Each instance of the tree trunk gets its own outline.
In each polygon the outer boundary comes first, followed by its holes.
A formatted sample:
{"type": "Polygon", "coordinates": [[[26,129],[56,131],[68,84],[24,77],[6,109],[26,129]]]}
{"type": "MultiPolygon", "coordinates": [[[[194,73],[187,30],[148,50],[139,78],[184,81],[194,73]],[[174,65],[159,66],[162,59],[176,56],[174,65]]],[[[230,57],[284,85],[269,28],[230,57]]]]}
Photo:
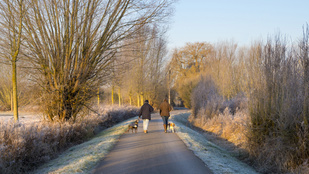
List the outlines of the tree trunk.
{"type": "Polygon", "coordinates": [[[119,106],[121,106],[121,92],[119,87],[118,92],[118,94],[119,106]]]}
{"type": "Polygon", "coordinates": [[[130,90],[129,99],[130,101],[130,105],[132,105],[132,94],[130,90]]]}
{"type": "Polygon", "coordinates": [[[11,96],[11,110],[13,113],[13,107],[14,109],[13,104],[14,106],[13,101],[13,91],[10,92],[11,96]]]}
{"type": "Polygon", "coordinates": [[[308,126],[308,112],[309,108],[308,110],[309,94],[309,87],[308,89],[309,81],[309,60],[307,55],[306,54],[306,59],[303,61],[305,61],[304,66],[304,95],[303,112],[303,117],[305,125],[308,126]]]}
{"type": "Polygon", "coordinates": [[[114,85],[112,88],[112,92],[111,96],[112,100],[112,106],[114,103],[114,85]]]}
{"type": "Polygon", "coordinates": [[[17,88],[17,80],[16,73],[17,75],[16,65],[16,61],[13,60],[12,63],[12,80],[13,96],[13,102],[14,118],[15,122],[19,121],[18,120],[18,103],[17,88]]]}
{"type": "Polygon", "coordinates": [[[100,102],[100,88],[98,88],[97,98],[98,96],[97,100],[98,98],[98,108],[99,110],[100,102]]]}
{"type": "Polygon", "coordinates": [[[141,105],[143,105],[144,99],[144,95],[145,94],[141,93],[141,105]]]}

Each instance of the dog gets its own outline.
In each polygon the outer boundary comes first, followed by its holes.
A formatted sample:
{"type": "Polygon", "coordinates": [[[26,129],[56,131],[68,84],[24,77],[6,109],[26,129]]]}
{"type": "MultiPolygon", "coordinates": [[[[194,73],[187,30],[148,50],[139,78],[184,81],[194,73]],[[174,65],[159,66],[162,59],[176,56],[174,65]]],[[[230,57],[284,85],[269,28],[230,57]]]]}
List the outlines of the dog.
{"type": "Polygon", "coordinates": [[[169,122],[171,123],[167,123],[169,124],[167,125],[169,130],[173,133],[175,133],[176,132],[175,123],[169,122]]]}
{"type": "Polygon", "coordinates": [[[136,121],[128,125],[128,129],[127,132],[129,132],[131,128],[133,134],[133,128],[135,131],[135,133],[137,133],[138,125],[139,120],[134,120],[136,121]]]}

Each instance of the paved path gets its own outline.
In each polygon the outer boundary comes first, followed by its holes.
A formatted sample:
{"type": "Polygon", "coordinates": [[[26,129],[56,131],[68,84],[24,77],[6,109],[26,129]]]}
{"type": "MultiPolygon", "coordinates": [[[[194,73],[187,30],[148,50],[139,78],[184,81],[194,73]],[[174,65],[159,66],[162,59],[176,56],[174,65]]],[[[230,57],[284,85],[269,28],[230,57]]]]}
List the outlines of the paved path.
{"type": "Polygon", "coordinates": [[[210,174],[212,173],[208,167],[190,151],[176,134],[172,133],[164,133],[161,118],[158,114],[152,114],[152,119],[149,124],[148,134],[143,133],[142,120],[139,124],[138,133],[127,133],[122,136],[114,148],[96,167],[92,172],[96,174],[159,174],[163,174],[167,173],[172,174],[210,174]]]}

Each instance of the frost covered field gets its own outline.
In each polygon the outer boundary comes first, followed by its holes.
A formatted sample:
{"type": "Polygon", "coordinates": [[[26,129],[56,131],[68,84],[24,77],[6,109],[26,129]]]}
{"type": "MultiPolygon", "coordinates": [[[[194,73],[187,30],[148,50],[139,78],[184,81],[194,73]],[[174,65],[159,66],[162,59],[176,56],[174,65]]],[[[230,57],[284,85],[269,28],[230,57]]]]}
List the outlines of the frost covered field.
{"type": "MultiPolygon", "coordinates": [[[[126,125],[133,121],[136,117],[120,123],[102,132],[92,139],[82,144],[73,147],[64,152],[61,156],[40,167],[39,169],[34,172],[35,174],[42,173],[89,173],[92,169],[111,149],[115,144],[119,138],[126,130],[126,125]]],[[[249,166],[233,157],[225,150],[206,140],[202,135],[186,126],[186,118],[190,115],[190,111],[173,111],[171,119],[176,124],[177,134],[184,142],[188,147],[191,150],[203,161],[204,161],[215,174],[232,174],[236,173],[255,174],[257,172],[249,166]]]]}
{"type": "MultiPolygon", "coordinates": [[[[38,114],[39,113],[24,112],[20,112],[19,115],[19,122],[23,124],[28,124],[32,123],[39,122],[42,120],[42,115],[38,114]]],[[[0,123],[4,123],[12,121],[14,121],[13,113],[11,112],[0,112],[0,123]]]]}

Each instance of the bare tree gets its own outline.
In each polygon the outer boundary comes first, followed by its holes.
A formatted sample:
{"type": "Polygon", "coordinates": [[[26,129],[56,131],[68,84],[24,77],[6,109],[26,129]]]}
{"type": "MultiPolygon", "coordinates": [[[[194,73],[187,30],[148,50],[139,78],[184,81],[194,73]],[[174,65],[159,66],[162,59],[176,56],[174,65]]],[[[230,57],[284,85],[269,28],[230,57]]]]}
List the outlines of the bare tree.
{"type": "Polygon", "coordinates": [[[123,40],[130,37],[146,24],[164,18],[168,13],[168,9],[171,2],[167,0],[151,1],[123,0],[70,0],[66,1],[50,0],[30,0],[30,8],[25,19],[26,41],[27,47],[29,51],[28,56],[36,68],[36,76],[45,92],[45,96],[43,99],[45,106],[44,110],[48,118],[52,121],[56,116],[61,120],[75,118],[87,103],[95,94],[97,87],[107,81],[111,71],[109,68],[117,54],[117,50],[121,48],[123,44],[123,40]]]}
{"type": "Polygon", "coordinates": [[[308,23],[306,27],[304,27],[303,38],[301,41],[299,46],[301,51],[300,52],[300,59],[302,64],[303,70],[303,89],[304,93],[303,110],[303,115],[304,123],[308,126],[309,113],[309,109],[308,105],[309,101],[309,28],[308,23]]]}
{"type": "Polygon", "coordinates": [[[17,62],[19,58],[18,56],[20,52],[21,42],[22,38],[23,20],[25,12],[25,4],[24,0],[4,0],[0,2],[0,9],[1,21],[0,23],[2,36],[0,40],[1,44],[1,53],[4,58],[11,64],[12,68],[12,94],[14,113],[14,120],[18,122],[18,107],[17,84],[17,62]]]}
{"type": "Polygon", "coordinates": [[[183,47],[179,49],[175,49],[171,60],[169,66],[171,69],[171,76],[175,81],[174,85],[177,91],[184,102],[184,105],[189,108],[191,107],[191,94],[193,89],[197,84],[198,79],[199,81],[199,75],[208,68],[206,66],[213,54],[213,46],[208,43],[204,43],[197,42],[195,43],[188,43],[183,47]]]}
{"type": "Polygon", "coordinates": [[[164,32],[156,25],[146,25],[139,32],[135,33],[134,37],[128,40],[128,46],[121,49],[121,58],[118,59],[117,71],[118,77],[116,76],[118,79],[116,84],[122,89],[122,93],[123,99],[127,100],[129,104],[130,103],[138,106],[142,103],[144,99],[148,99],[151,104],[157,105],[162,100],[158,99],[162,96],[164,97],[164,94],[161,94],[164,80],[165,76],[163,70],[163,59],[166,55],[166,43],[163,38],[164,32]],[[124,64],[126,60],[128,63],[124,64]]]}

